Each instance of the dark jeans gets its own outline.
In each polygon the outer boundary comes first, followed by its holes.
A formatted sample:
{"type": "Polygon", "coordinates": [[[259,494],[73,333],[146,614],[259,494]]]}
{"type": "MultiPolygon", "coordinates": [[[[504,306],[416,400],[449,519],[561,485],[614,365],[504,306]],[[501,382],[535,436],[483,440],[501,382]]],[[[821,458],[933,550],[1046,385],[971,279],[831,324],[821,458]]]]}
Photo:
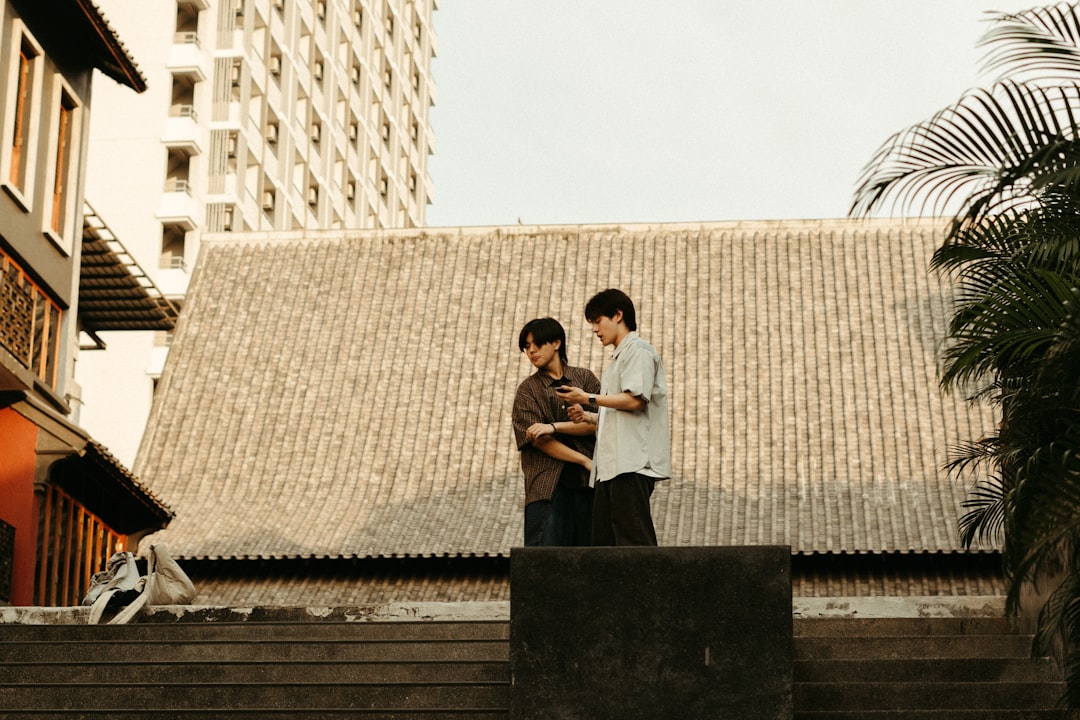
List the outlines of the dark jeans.
{"type": "Polygon", "coordinates": [[[555,490],[551,501],[538,501],[528,504],[525,509],[525,546],[587,546],[591,544],[593,501],[594,491],[590,488],[573,489],[558,485],[555,490]]]}
{"type": "Polygon", "coordinates": [[[649,501],[655,485],[654,478],[634,473],[624,473],[604,482],[597,482],[593,515],[593,544],[599,546],[657,546],[657,542],[649,501]]]}

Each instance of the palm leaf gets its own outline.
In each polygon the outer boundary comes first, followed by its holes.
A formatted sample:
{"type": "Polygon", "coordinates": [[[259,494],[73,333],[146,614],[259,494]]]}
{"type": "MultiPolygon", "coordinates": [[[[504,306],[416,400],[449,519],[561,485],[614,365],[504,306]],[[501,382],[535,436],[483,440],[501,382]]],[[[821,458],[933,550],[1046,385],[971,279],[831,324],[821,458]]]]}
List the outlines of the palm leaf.
{"type": "Polygon", "coordinates": [[[892,136],[879,148],[859,179],[850,214],[863,217],[882,209],[914,210],[921,215],[941,215],[958,203],[955,214],[964,224],[979,223],[990,215],[1037,205],[1030,190],[1041,182],[1044,175],[1056,176],[1063,171],[1064,159],[1080,153],[1070,153],[1080,135],[1080,124],[1071,109],[1080,105],[1080,85],[1066,85],[1050,89],[1006,81],[996,84],[991,90],[975,89],[965,94],[959,101],[925,121],[892,136]]]}
{"type": "Polygon", "coordinates": [[[1008,586],[1007,613],[1018,614],[1021,590],[1029,584],[1052,584],[1053,593],[1040,614],[1037,641],[1048,648],[1053,638],[1063,638],[1071,707],[1080,707],[1080,505],[1080,110],[1080,15],[1075,4],[1061,4],[1000,16],[979,45],[988,49],[985,69],[1002,74],[988,90],[974,89],[926,121],[896,133],[878,149],[860,176],[850,213],[864,216],[890,209],[953,217],[943,242],[931,259],[931,269],[949,275],[955,284],[954,307],[947,333],[941,379],[943,389],[978,388],[971,400],[991,403],[1001,412],[997,433],[954,446],[947,470],[977,476],[957,524],[962,544],[999,542],[1008,586]]]}
{"type": "Polygon", "coordinates": [[[1008,491],[1000,477],[993,476],[976,484],[961,506],[969,509],[959,520],[959,539],[962,546],[969,550],[977,540],[980,545],[987,546],[1000,544],[1004,538],[1004,529],[1008,491]]]}
{"type": "Polygon", "coordinates": [[[1022,12],[998,15],[994,25],[979,42],[979,46],[991,48],[983,58],[983,71],[988,72],[1000,72],[1006,77],[1036,77],[1040,79],[1075,79],[1080,73],[1080,18],[1074,5],[1067,3],[1061,3],[1052,6],[1030,9],[1022,12]]]}
{"type": "Polygon", "coordinates": [[[1069,313],[1067,304],[1072,298],[1072,286],[1066,278],[1049,271],[1034,271],[1021,275],[993,272],[982,269],[966,273],[957,295],[958,307],[951,321],[941,383],[946,386],[969,382],[981,376],[1035,362],[1055,342],[1063,317],[1069,313]]]}

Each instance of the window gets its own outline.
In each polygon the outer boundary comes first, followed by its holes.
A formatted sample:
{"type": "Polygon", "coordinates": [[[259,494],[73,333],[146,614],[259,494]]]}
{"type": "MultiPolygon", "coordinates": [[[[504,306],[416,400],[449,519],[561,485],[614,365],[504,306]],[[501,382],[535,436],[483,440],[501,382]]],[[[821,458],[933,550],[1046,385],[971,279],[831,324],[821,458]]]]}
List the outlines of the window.
{"type": "Polygon", "coordinates": [[[15,187],[21,190],[25,188],[27,163],[25,157],[27,142],[28,119],[27,115],[30,101],[32,73],[31,69],[36,57],[28,43],[24,41],[21,45],[16,86],[16,93],[14,113],[14,125],[11,146],[11,162],[9,180],[15,187]]]}
{"type": "Polygon", "coordinates": [[[39,103],[37,96],[40,85],[40,74],[42,51],[30,37],[22,32],[16,32],[12,48],[18,48],[18,56],[11,55],[11,72],[7,103],[11,111],[4,126],[4,173],[2,177],[4,183],[25,207],[32,201],[29,197],[33,187],[32,176],[35,168],[33,135],[39,103]]]}
{"type": "Polygon", "coordinates": [[[57,105],[57,120],[53,130],[54,134],[51,185],[50,215],[46,230],[64,249],[71,249],[74,234],[75,200],[74,193],[69,192],[69,184],[76,179],[71,177],[74,166],[73,158],[77,157],[75,144],[77,136],[76,127],[79,121],[78,106],[72,94],[65,88],[61,88],[57,105]]]}

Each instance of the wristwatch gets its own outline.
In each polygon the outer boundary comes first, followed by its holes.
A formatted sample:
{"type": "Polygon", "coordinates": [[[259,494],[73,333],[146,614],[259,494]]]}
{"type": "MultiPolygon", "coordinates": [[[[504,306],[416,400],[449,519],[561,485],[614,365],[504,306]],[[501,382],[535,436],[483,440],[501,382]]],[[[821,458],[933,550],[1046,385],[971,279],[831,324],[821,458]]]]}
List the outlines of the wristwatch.
{"type": "Polygon", "coordinates": [[[589,398],[589,403],[593,405],[597,404],[596,403],[596,396],[594,395],[590,395],[589,398]]]}

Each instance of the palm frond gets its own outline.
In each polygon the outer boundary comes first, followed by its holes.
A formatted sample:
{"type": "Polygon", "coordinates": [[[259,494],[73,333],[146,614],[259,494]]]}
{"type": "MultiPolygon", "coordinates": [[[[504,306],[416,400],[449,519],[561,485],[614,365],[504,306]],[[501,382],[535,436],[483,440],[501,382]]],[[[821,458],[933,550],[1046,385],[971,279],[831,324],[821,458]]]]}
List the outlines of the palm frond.
{"type": "Polygon", "coordinates": [[[884,209],[914,211],[921,215],[940,215],[958,205],[955,215],[966,223],[977,223],[992,215],[1038,205],[1031,192],[1045,174],[1062,172],[1080,133],[1080,124],[1071,109],[1080,105],[1080,86],[1070,85],[1049,89],[1006,81],[995,85],[991,90],[975,89],[928,120],[895,134],[879,148],[860,176],[850,214],[863,217],[884,209]]]}
{"type": "Polygon", "coordinates": [[[995,435],[988,435],[977,441],[961,441],[949,447],[949,458],[943,469],[954,475],[972,472],[986,464],[994,464],[998,457],[1000,450],[999,438],[995,435]]]}
{"type": "Polygon", "coordinates": [[[958,306],[950,324],[941,384],[946,387],[959,383],[968,383],[982,376],[1018,366],[1025,366],[1039,359],[1055,341],[1072,296],[1072,287],[1068,279],[1050,271],[1033,271],[1023,274],[1010,274],[983,267],[966,271],[957,294],[958,306]]]}
{"type": "Polygon", "coordinates": [[[942,389],[977,388],[969,400],[991,403],[1000,414],[996,433],[952,447],[948,474],[971,473],[975,478],[957,527],[962,545],[999,543],[1008,587],[1007,614],[1018,614],[1023,589],[1032,584],[1053,590],[1040,615],[1037,641],[1048,647],[1055,638],[1064,638],[1070,707],[1080,708],[1080,14],[1077,3],[1061,4],[999,16],[979,45],[987,49],[986,69],[1002,74],[989,89],[974,89],[929,119],[893,135],[876,152],[859,179],[850,214],[865,216],[888,209],[952,217],[944,241],[934,254],[929,266],[953,280],[953,309],[943,347],[942,389]]]}
{"type": "Polygon", "coordinates": [[[959,539],[962,546],[969,550],[976,541],[983,546],[1000,544],[1003,539],[1008,491],[999,476],[993,476],[977,483],[961,506],[969,510],[959,520],[959,539]]]}
{"type": "Polygon", "coordinates": [[[1080,17],[1073,3],[1059,3],[1053,6],[1033,8],[1021,12],[998,14],[992,27],[983,37],[977,45],[990,48],[981,61],[983,72],[1001,72],[1000,78],[1036,77],[1043,79],[1076,79],[1080,74],[1080,17]]]}

